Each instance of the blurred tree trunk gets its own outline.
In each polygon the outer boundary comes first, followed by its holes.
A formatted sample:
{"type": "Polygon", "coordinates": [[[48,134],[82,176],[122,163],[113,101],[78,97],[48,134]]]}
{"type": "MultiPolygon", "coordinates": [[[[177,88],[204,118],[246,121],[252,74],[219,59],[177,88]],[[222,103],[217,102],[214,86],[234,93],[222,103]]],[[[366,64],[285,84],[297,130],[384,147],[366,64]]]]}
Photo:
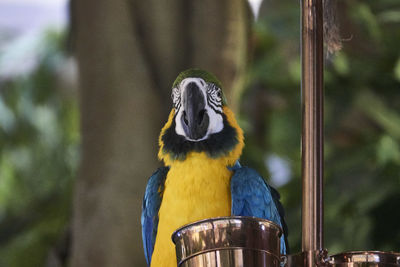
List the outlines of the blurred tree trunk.
{"type": "Polygon", "coordinates": [[[214,72],[222,81],[228,96],[232,96],[232,88],[243,72],[246,60],[249,18],[247,4],[244,0],[202,1],[173,0],[169,1],[103,0],[94,1],[84,0],[72,0],[71,6],[72,26],[76,54],[79,62],[82,147],[82,163],[75,189],[73,223],[73,237],[71,266],[97,267],[106,266],[144,266],[140,221],[141,203],[148,177],[161,163],[157,162],[157,138],[162,125],[167,118],[171,104],[170,95],[172,82],[179,72],[189,67],[200,67],[214,72]]]}

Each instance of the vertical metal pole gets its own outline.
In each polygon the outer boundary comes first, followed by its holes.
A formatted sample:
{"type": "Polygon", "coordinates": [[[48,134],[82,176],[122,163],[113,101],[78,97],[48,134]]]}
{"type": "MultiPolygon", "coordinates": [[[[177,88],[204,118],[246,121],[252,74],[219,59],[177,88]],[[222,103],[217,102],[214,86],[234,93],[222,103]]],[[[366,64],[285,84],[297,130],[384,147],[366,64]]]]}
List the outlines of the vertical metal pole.
{"type": "Polygon", "coordinates": [[[318,252],[323,249],[323,5],[322,0],[302,0],[301,54],[302,66],[302,137],[302,183],[303,187],[302,210],[302,250],[305,256],[305,266],[309,267],[314,266],[318,263],[318,252]]]}

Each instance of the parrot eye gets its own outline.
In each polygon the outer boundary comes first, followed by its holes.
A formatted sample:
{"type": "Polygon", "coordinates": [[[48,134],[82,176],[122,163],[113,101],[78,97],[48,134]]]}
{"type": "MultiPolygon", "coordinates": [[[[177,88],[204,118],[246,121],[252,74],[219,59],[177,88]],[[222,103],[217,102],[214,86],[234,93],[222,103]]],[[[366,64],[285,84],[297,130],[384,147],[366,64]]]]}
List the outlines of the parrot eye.
{"type": "Polygon", "coordinates": [[[217,87],[213,84],[209,84],[208,88],[207,89],[207,93],[209,100],[210,100],[216,104],[220,104],[222,100],[222,93],[221,89],[217,87]]]}
{"type": "Polygon", "coordinates": [[[180,90],[177,88],[173,88],[172,91],[171,97],[173,102],[174,108],[175,108],[177,112],[178,111],[181,105],[181,103],[180,90]]]}

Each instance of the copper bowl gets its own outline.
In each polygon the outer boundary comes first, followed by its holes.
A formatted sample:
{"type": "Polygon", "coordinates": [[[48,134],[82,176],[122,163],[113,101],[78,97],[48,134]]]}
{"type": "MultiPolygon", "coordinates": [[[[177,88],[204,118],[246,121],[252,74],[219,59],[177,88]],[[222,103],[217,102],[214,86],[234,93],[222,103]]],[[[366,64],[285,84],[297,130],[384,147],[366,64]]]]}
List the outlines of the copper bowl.
{"type": "Polygon", "coordinates": [[[280,251],[280,238],[282,231],[278,225],[270,221],[252,217],[224,217],[207,219],[189,224],[182,227],[174,232],[172,239],[176,246],[176,250],[177,262],[179,267],[192,267],[205,266],[214,267],[257,266],[267,266],[272,267],[279,266],[281,258],[280,251]]]}

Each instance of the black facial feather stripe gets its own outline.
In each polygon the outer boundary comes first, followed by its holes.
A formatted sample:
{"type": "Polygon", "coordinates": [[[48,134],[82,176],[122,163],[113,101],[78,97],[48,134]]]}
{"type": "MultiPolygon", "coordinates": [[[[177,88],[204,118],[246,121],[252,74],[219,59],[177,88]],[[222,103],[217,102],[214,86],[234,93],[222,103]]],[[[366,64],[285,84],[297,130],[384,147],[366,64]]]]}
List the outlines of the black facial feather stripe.
{"type": "Polygon", "coordinates": [[[223,113],[219,110],[217,110],[211,107],[214,111],[216,113],[222,115],[223,113]]]}
{"type": "Polygon", "coordinates": [[[212,103],[216,106],[222,107],[222,103],[221,105],[220,101],[217,100],[212,97],[212,95],[207,94],[207,99],[208,103],[212,103]]]}
{"type": "Polygon", "coordinates": [[[181,101],[180,97],[177,101],[177,103],[175,105],[176,112],[178,112],[181,106],[181,101]]]}
{"type": "Polygon", "coordinates": [[[217,109],[220,110],[222,109],[222,106],[219,105],[214,103],[215,102],[209,101],[208,100],[208,105],[211,107],[215,110],[217,109]]]}
{"type": "Polygon", "coordinates": [[[210,94],[207,94],[207,100],[208,106],[210,106],[216,113],[221,114],[222,114],[221,110],[222,108],[222,104],[217,102],[216,100],[212,98],[210,94]]]}
{"type": "Polygon", "coordinates": [[[231,126],[228,122],[225,115],[222,114],[223,119],[224,127],[222,131],[218,133],[212,134],[206,139],[201,141],[195,142],[190,141],[186,140],[183,136],[176,134],[175,129],[176,126],[175,121],[176,114],[171,125],[165,132],[161,138],[164,145],[163,148],[163,153],[169,154],[173,159],[180,160],[185,160],[188,153],[193,152],[203,152],[207,153],[210,157],[215,158],[225,155],[234,149],[234,147],[238,144],[237,135],[236,129],[231,126]]]}
{"type": "Polygon", "coordinates": [[[218,90],[218,86],[217,88],[214,84],[210,83],[209,83],[207,88],[207,92],[217,91],[218,90]]]}
{"type": "Polygon", "coordinates": [[[220,114],[222,115],[222,111],[218,109],[212,105],[209,104],[209,106],[215,113],[220,114]]]}
{"type": "Polygon", "coordinates": [[[180,92],[178,88],[174,88],[172,89],[172,93],[171,95],[174,107],[177,111],[179,110],[181,105],[181,101],[180,92]]]}
{"type": "Polygon", "coordinates": [[[214,104],[212,102],[208,102],[208,106],[212,108],[216,113],[220,112],[221,113],[220,109],[218,109],[218,107],[214,104]]]}

